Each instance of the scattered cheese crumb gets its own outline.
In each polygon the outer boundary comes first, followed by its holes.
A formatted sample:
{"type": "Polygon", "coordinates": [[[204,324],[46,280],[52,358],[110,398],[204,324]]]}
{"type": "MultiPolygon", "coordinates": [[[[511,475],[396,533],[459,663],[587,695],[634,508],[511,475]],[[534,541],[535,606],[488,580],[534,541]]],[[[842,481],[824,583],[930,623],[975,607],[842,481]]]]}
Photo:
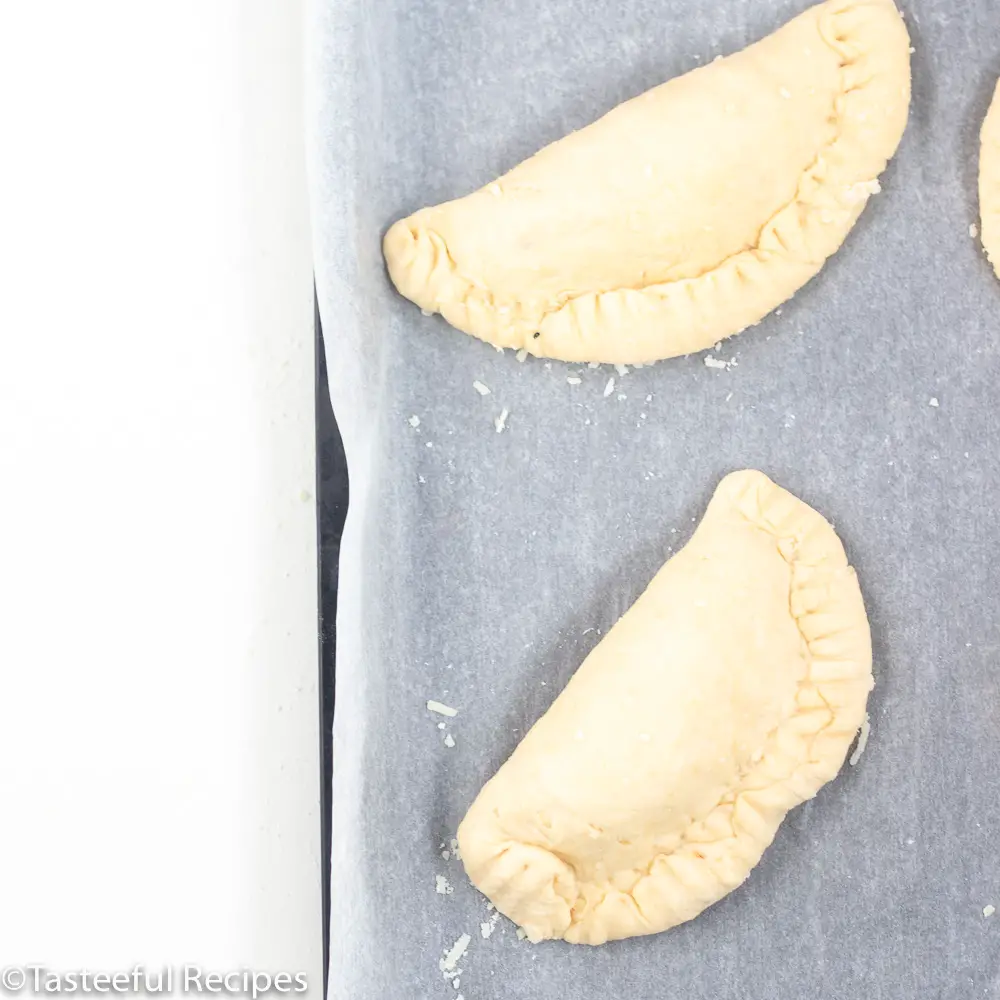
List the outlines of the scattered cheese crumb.
{"type": "Polygon", "coordinates": [[[574,376],[570,376],[566,378],[569,385],[579,385],[582,383],[582,379],[578,377],[574,376]]]}
{"type": "Polygon", "coordinates": [[[473,382],[473,386],[480,395],[485,396],[489,394],[491,390],[482,381],[477,380],[473,382]]]}
{"type": "Polygon", "coordinates": [[[644,398],[647,403],[652,401],[652,396],[653,395],[649,394],[644,398]]]}
{"type": "Polygon", "coordinates": [[[614,377],[610,377],[608,381],[604,390],[603,395],[606,398],[610,396],[613,392],[615,387],[615,381],[614,377]]]}
{"type": "Polygon", "coordinates": [[[704,364],[708,367],[712,369],[726,370],[729,367],[727,362],[716,358],[708,354],[704,359],[704,364]]]}
{"type": "Polygon", "coordinates": [[[444,895],[452,894],[454,890],[452,886],[446,877],[441,875],[437,875],[435,880],[436,882],[435,889],[436,893],[444,895]]]}
{"type": "Polygon", "coordinates": [[[984,918],[989,918],[993,916],[996,912],[996,907],[991,904],[987,904],[983,909],[983,914],[984,918]]]}
{"type": "Polygon", "coordinates": [[[439,967],[446,979],[451,979],[458,963],[465,954],[471,941],[470,935],[463,933],[439,961],[439,967]]]}
{"type": "Polygon", "coordinates": [[[516,933],[518,940],[524,941],[527,937],[527,932],[522,928],[518,926],[516,933]]]}
{"type": "Polygon", "coordinates": [[[449,717],[454,717],[458,714],[457,710],[434,700],[428,700],[426,704],[427,710],[439,714],[449,717]]]}
{"type": "Polygon", "coordinates": [[[592,369],[596,369],[600,366],[598,362],[589,362],[588,364],[588,368],[592,369]]]}
{"type": "Polygon", "coordinates": [[[526,359],[528,353],[526,348],[522,348],[516,352],[516,357],[517,361],[523,363],[526,359]]]}
{"type": "Polygon", "coordinates": [[[433,448],[433,442],[431,441],[427,441],[426,443],[426,447],[429,448],[433,448]]]}
{"type": "Polygon", "coordinates": [[[450,860],[452,854],[447,850],[442,850],[441,855],[442,859],[446,861],[450,860]]]}
{"type": "Polygon", "coordinates": [[[499,416],[495,419],[494,424],[497,433],[502,433],[506,426],[506,422],[509,415],[509,411],[505,406],[502,410],[499,416]]]}
{"type": "Polygon", "coordinates": [[[978,227],[975,223],[971,223],[969,227],[969,236],[974,239],[978,236],[978,227]]]}
{"type": "Polygon", "coordinates": [[[458,842],[456,838],[452,838],[450,842],[450,847],[453,855],[456,860],[461,860],[462,857],[458,842]]]}
{"type": "Polygon", "coordinates": [[[408,418],[408,422],[411,427],[415,429],[419,427],[420,423],[420,419],[417,415],[413,415],[408,418]]]}
{"type": "Polygon", "coordinates": [[[725,398],[725,402],[729,402],[733,396],[733,392],[729,392],[725,398]]]}
{"type": "Polygon", "coordinates": [[[454,748],[456,744],[454,738],[451,734],[446,734],[444,738],[444,743],[446,747],[450,748],[454,748]]]}
{"type": "Polygon", "coordinates": [[[619,376],[624,376],[628,374],[629,369],[624,365],[620,364],[616,364],[614,367],[619,376]]]}
{"type": "Polygon", "coordinates": [[[460,978],[456,977],[452,982],[452,987],[457,990],[459,988],[460,984],[460,978]]]}
{"type": "Polygon", "coordinates": [[[619,393],[617,397],[618,401],[624,401],[627,399],[627,395],[624,393],[619,393]]]}
{"type": "Polygon", "coordinates": [[[870,715],[866,712],[865,717],[861,725],[856,746],[849,759],[850,766],[854,766],[858,763],[866,748],[870,733],[870,715]]]}
{"type": "Polygon", "coordinates": [[[938,408],[940,405],[939,400],[935,397],[931,397],[928,405],[932,407],[938,408]]]}
{"type": "Polygon", "coordinates": [[[500,916],[499,912],[494,911],[486,922],[480,923],[480,931],[483,939],[488,939],[495,929],[500,916]]]}

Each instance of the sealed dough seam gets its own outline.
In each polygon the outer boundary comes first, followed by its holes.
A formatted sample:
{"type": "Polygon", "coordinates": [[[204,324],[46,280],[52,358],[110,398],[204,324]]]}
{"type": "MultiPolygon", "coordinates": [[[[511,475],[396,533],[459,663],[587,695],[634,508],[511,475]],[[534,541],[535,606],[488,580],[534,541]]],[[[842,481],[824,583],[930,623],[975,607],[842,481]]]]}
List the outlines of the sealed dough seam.
{"type": "MultiPolygon", "coordinates": [[[[894,53],[864,44],[869,22],[850,24],[852,15],[888,8],[898,17],[892,4],[879,0],[846,0],[820,13],[819,38],[839,57],[840,87],[833,96],[831,117],[834,133],[799,179],[795,197],[763,223],[754,246],[743,248],[693,276],[665,282],[573,294],[569,292],[543,305],[515,300],[499,301],[490,289],[461,272],[443,237],[432,228],[411,229],[413,258],[423,258],[427,276],[444,266],[453,279],[437,284],[449,294],[434,304],[450,322],[469,330],[471,316],[489,310],[504,318],[514,336],[503,337],[507,346],[526,348],[530,352],[578,361],[594,346],[586,343],[594,314],[601,313],[616,327],[632,316],[640,316],[652,308],[667,307],[665,319],[683,342],[677,353],[699,351],[727,333],[717,328],[718,297],[728,298],[733,285],[760,284],[760,269],[787,271],[775,282],[786,290],[785,299],[817,272],[825,260],[838,249],[870,197],[880,189],[876,179],[888,161],[881,155],[873,163],[862,148],[858,156],[865,167],[860,176],[850,174],[854,150],[845,153],[841,146],[864,145],[864,138],[845,127],[848,112],[866,104],[870,90],[879,101],[887,99],[884,85],[894,53]],[[557,341],[546,350],[539,337],[557,341]]],[[[656,358],[658,346],[631,343],[626,329],[621,347],[632,363],[656,358]]],[[[745,324],[737,332],[758,321],[774,307],[768,302],[746,302],[745,324]]],[[[498,341],[496,325],[491,322],[489,341],[498,341]]],[[[490,185],[502,197],[502,180],[490,185]]]]}
{"type": "MultiPolygon", "coordinates": [[[[836,595],[839,581],[848,575],[853,586],[853,571],[847,566],[808,562],[807,537],[783,536],[764,514],[767,497],[761,497],[759,483],[752,483],[732,500],[738,512],[756,527],[771,534],[790,571],[789,609],[809,656],[807,670],[797,689],[796,704],[801,706],[768,734],[760,762],[739,778],[737,784],[702,818],[694,821],[681,836],[679,845],[672,853],[655,855],[628,890],[610,888],[589,904],[580,894],[571,904],[570,922],[563,935],[568,942],[601,943],[573,933],[581,918],[607,906],[624,904],[633,907],[642,924],[649,926],[642,899],[683,901],[690,912],[674,913],[675,922],[689,919],[742,883],[772,840],[787,810],[812,797],[837,772],[862,719],[855,713],[840,720],[839,715],[849,712],[852,699],[836,697],[844,682],[873,687],[867,663],[842,655],[831,656],[816,647],[821,642],[846,638],[849,649],[854,639],[846,629],[811,638],[801,621],[811,612],[796,608],[795,594],[800,587],[817,585],[812,575],[819,570],[824,591],[836,599],[850,598],[851,587],[836,595]],[[835,737],[843,748],[832,770],[814,750],[823,737],[835,737]],[[815,663],[838,663],[848,671],[827,684],[816,680],[815,663]],[[714,885],[704,879],[706,864],[714,877],[714,885]],[[819,700],[820,706],[804,707],[813,695],[819,700]],[[739,848],[734,857],[733,840],[739,848]]],[[[575,883],[578,878],[570,861],[558,857],[571,871],[575,883]]],[[[815,524],[806,525],[805,536],[815,524]]]]}

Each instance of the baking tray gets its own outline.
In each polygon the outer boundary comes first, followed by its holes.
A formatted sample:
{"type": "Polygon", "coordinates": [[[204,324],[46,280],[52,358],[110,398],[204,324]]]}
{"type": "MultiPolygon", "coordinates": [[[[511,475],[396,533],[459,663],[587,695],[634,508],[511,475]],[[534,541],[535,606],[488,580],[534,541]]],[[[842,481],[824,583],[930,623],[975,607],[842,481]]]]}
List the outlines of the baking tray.
{"type": "Polygon", "coordinates": [[[336,620],[340,546],[349,495],[349,481],[342,441],[330,401],[321,318],[317,299],[314,310],[315,358],[315,411],[317,454],[316,473],[318,560],[319,655],[320,777],[322,884],[321,888],[324,990],[328,981],[331,884],[330,853],[331,849],[332,731],[335,703],[336,620]]]}
{"type": "Polygon", "coordinates": [[[385,274],[379,243],[387,225],[418,207],[466,193],[629,96],[762,36],[807,6],[802,0],[732,0],[707,7],[696,0],[472,3],[460,0],[312,0],[308,20],[307,120],[318,290],[333,401],[350,471],[351,499],[341,552],[333,761],[329,993],[338,1000],[391,997],[548,998],[950,998],[1000,995],[1000,917],[983,917],[984,906],[1000,904],[1000,632],[998,625],[1000,287],[975,241],[977,132],[1000,67],[1000,7],[991,0],[913,0],[904,8],[913,41],[914,96],[908,132],[875,197],[841,251],[793,301],[720,351],[735,366],[710,370],[698,355],[624,374],[498,354],[396,296],[385,274]],[[522,942],[504,920],[491,929],[485,901],[466,881],[449,845],[465,808],[587,653],[688,535],[721,475],[740,467],[758,467],[832,519],[859,574],[873,628],[876,679],[870,743],[858,764],[791,815],[748,882],[696,920],[665,934],[590,948],[522,942]],[[459,975],[445,978],[438,962],[464,933],[471,938],[459,975]],[[430,698],[460,709],[443,732],[425,706],[430,698]],[[502,409],[510,411],[502,434],[493,424],[502,409]]]}

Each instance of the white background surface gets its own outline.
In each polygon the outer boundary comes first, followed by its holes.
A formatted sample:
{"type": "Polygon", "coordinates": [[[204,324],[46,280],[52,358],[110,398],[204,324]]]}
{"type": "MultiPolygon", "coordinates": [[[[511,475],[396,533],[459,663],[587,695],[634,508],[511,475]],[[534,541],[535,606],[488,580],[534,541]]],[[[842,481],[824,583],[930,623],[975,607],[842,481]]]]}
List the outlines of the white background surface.
{"type": "Polygon", "coordinates": [[[4,1],[0,16],[0,677],[0,965],[37,961],[55,969],[193,962],[214,966],[304,970],[319,987],[321,967],[311,264],[301,134],[301,5],[291,0],[194,0],[155,4],[4,1]]]}

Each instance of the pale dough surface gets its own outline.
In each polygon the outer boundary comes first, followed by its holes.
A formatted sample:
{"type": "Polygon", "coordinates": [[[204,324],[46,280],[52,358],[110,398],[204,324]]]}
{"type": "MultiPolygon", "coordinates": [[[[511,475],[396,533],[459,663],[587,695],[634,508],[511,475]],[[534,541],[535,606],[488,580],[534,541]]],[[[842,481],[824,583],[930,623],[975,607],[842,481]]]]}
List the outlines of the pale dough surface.
{"type": "Polygon", "coordinates": [[[552,938],[587,944],[662,931],[694,917],[745,881],[790,809],[811,797],[837,774],[862,721],[873,681],[869,626],[856,576],[832,527],[821,515],[755,470],[731,474],[720,483],[692,540],[665,565],[638,600],[585,660],[562,693],[480,793],[457,833],[464,863],[472,882],[535,941],[552,938]]]}
{"type": "Polygon", "coordinates": [[[995,270],[1000,276],[1000,83],[998,83],[992,102],[982,127],[979,180],[979,190],[982,243],[995,270]]]}
{"type": "Polygon", "coordinates": [[[548,146],[491,184],[462,199],[419,211],[389,228],[383,244],[389,273],[398,290],[426,311],[439,312],[455,327],[500,347],[526,348],[531,354],[578,362],[643,363],[700,350],[755,323],[805,284],[840,245],[857,219],[904,132],[910,97],[909,38],[892,0],[827,0],[748,48],[663,84],[619,106],[593,124],[548,146]]]}

